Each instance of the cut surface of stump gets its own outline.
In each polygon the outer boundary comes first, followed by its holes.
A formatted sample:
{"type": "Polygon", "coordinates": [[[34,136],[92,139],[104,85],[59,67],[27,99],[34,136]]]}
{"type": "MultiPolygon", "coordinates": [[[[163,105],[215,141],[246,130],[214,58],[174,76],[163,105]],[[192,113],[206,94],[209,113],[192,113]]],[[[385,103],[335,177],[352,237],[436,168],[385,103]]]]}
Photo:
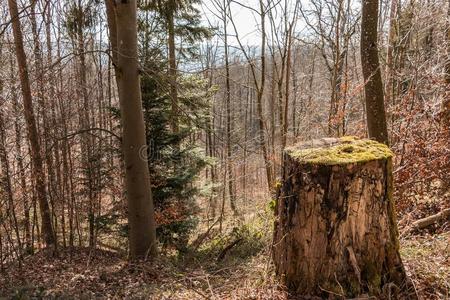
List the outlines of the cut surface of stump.
{"type": "Polygon", "coordinates": [[[283,177],[281,187],[277,193],[276,216],[274,235],[273,256],[277,275],[290,291],[296,295],[312,295],[324,298],[354,297],[364,294],[376,296],[393,295],[410,287],[399,253],[398,233],[392,195],[392,153],[387,146],[371,140],[344,137],[342,138],[327,138],[301,143],[286,150],[284,156],[283,177]]]}

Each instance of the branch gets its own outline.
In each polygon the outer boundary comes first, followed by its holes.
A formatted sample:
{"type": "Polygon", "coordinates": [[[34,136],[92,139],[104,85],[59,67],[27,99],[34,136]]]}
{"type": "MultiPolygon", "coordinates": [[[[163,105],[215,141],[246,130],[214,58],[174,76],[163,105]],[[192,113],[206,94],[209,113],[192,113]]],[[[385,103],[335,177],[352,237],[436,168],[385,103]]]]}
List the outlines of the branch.
{"type": "Polygon", "coordinates": [[[109,130],[102,128],[97,128],[96,127],[92,128],[82,129],[77,131],[58,138],[56,138],[56,140],[60,140],[73,138],[75,136],[80,134],[87,133],[93,131],[102,131],[107,133],[111,135],[117,139],[120,143],[122,140],[122,138],[113,132],[109,130]]]}
{"type": "Polygon", "coordinates": [[[412,224],[413,229],[423,229],[432,225],[440,221],[450,220],[450,208],[447,208],[436,214],[420,219],[416,221],[412,224]]]}
{"type": "Polygon", "coordinates": [[[224,259],[225,256],[228,252],[230,250],[243,240],[243,238],[240,238],[236,240],[223,249],[221,253],[219,255],[217,259],[218,262],[224,259]]]}

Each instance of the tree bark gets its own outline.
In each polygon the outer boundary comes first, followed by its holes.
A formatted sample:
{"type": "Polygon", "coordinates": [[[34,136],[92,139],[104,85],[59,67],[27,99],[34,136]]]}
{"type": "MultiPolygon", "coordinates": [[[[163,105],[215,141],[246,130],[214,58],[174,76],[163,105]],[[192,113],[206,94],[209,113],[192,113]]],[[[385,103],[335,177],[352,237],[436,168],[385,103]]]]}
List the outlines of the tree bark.
{"type": "Polygon", "coordinates": [[[33,178],[36,185],[37,196],[39,202],[42,226],[42,232],[44,236],[44,240],[47,246],[55,245],[55,237],[52,226],[50,211],[47,195],[41,152],[35,117],[32,104],[32,100],[26,56],[24,49],[23,38],[16,0],[8,0],[9,10],[11,16],[16,56],[19,68],[19,72],[24,109],[28,138],[30,143],[33,178]]]}
{"type": "Polygon", "coordinates": [[[391,152],[386,146],[374,141],[343,138],[339,139],[330,138],[303,143],[287,149],[285,155],[282,186],[278,193],[276,211],[273,254],[277,274],[290,291],[299,295],[354,297],[363,294],[368,294],[378,297],[393,283],[404,292],[409,285],[399,253],[398,234],[392,194],[392,173],[391,152]]]}
{"type": "Polygon", "coordinates": [[[229,9],[229,5],[227,1],[223,1],[224,9],[223,19],[224,27],[224,56],[225,60],[226,82],[226,143],[226,149],[227,181],[230,204],[232,210],[234,215],[238,215],[238,211],[236,205],[236,197],[233,186],[234,182],[233,169],[231,157],[232,153],[231,136],[231,94],[230,73],[229,54],[228,43],[227,20],[227,10],[229,9]]]}
{"type": "Polygon", "coordinates": [[[178,118],[178,103],[177,80],[177,66],[176,59],[175,36],[175,29],[174,18],[176,6],[175,5],[175,0],[168,0],[167,15],[168,39],[169,72],[170,89],[171,105],[171,124],[173,133],[178,133],[179,129],[178,118]]]}
{"type": "Polygon", "coordinates": [[[262,0],[260,0],[259,3],[260,8],[261,30],[261,53],[260,57],[261,63],[261,68],[260,81],[259,88],[257,88],[257,104],[258,120],[260,135],[260,145],[263,153],[263,157],[265,165],[267,181],[269,191],[272,190],[273,184],[273,174],[272,165],[267,148],[266,139],[266,133],[263,110],[263,98],[265,85],[266,71],[266,62],[265,53],[266,41],[265,20],[266,8],[265,8],[262,0]]]}
{"type": "Polygon", "coordinates": [[[447,16],[447,27],[446,31],[447,51],[447,60],[445,64],[445,81],[447,85],[450,85],[450,1],[448,1],[447,16]]]}
{"type": "MultiPolygon", "coordinates": [[[[4,116],[3,111],[0,110],[0,188],[1,186],[0,194],[2,197],[7,199],[7,214],[10,218],[11,225],[14,229],[15,234],[15,238],[18,244],[18,248],[22,251],[22,244],[21,240],[20,233],[16,211],[13,191],[11,179],[11,172],[9,162],[8,154],[6,146],[6,129],[4,116]]],[[[2,105],[4,105],[4,99],[2,99],[3,87],[4,83],[2,79],[0,79],[0,98],[2,101],[2,105]]],[[[0,57],[2,54],[3,47],[0,44],[0,57]]],[[[19,253],[19,258],[21,255],[19,253]]]]}
{"type": "Polygon", "coordinates": [[[21,127],[19,123],[19,115],[21,114],[17,98],[17,95],[13,88],[14,84],[16,78],[13,77],[13,67],[11,62],[11,81],[12,93],[11,97],[13,100],[13,109],[15,116],[14,124],[15,142],[15,149],[17,157],[17,166],[20,179],[20,190],[21,188],[20,198],[22,203],[24,218],[24,230],[26,249],[25,249],[27,253],[33,253],[34,248],[33,247],[31,236],[30,215],[30,205],[28,197],[26,179],[24,164],[23,160],[22,146],[21,142],[22,142],[21,127]]]}
{"type": "Polygon", "coordinates": [[[110,46],[111,58],[113,65],[113,66],[116,70],[118,63],[118,48],[117,41],[118,43],[117,34],[117,29],[116,18],[115,5],[113,0],[105,0],[106,11],[108,27],[110,39],[110,46]]]}
{"type": "Polygon", "coordinates": [[[128,209],[129,235],[130,255],[132,259],[146,258],[148,255],[152,256],[156,255],[156,233],[154,217],[154,210],[151,191],[148,163],[141,153],[146,153],[146,137],[142,106],[138,64],[137,41],[137,5],[136,0],[120,1],[114,6],[117,27],[109,32],[117,31],[118,59],[118,66],[116,75],[119,83],[119,92],[123,141],[122,146],[125,165],[125,175],[128,209]]]}
{"type": "Polygon", "coordinates": [[[442,127],[447,133],[448,136],[450,136],[450,1],[448,1],[447,16],[446,43],[447,41],[447,60],[445,63],[445,75],[444,73],[445,81],[445,88],[444,95],[442,103],[442,118],[441,122],[443,126],[442,127]]]}
{"type": "Polygon", "coordinates": [[[377,43],[378,13],[378,0],[362,0],[362,7],[361,34],[361,46],[360,44],[362,70],[365,84],[365,95],[367,122],[369,137],[387,145],[389,144],[385,111],[383,90],[378,53],[377,43]]]}
{"type": "Polygon", "coordinates": [[[285,149],[287,142],[288,129],[289,125],[288,117],[289,99],[290,85],[291,63],[291,58],[292,36],[293,26],[291,23],[287,32],[288,35],[287,40],[287,45],[286,68],[286,75],[285,92],[284,115],[283,119],[282,140],[282,151],[285,149]]]}

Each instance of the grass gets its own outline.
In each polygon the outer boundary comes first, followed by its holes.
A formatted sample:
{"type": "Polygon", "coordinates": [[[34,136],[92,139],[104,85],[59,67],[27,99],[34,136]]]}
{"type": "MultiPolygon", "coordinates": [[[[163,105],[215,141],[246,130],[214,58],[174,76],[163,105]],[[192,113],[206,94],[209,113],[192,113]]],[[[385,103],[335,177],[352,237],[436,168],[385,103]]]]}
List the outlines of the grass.
{"type": "Polygon", "coordinates": [[[418,293],[422,299],[450,299],[450,232],[435,235],[411,236],[405,238],[401,240],[401,254],[408,274],[415,284],[418,293]]]}

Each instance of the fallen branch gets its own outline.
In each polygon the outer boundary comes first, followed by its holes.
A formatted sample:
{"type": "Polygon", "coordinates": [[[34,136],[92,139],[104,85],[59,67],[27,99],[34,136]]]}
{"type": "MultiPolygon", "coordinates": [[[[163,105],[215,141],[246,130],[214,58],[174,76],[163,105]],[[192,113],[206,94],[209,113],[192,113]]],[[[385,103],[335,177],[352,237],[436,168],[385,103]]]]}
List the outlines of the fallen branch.
{"type": "Polygon", "coordinates": [[[127,254],[125,250],[119,247],[112,246],[102,242],[103,241],[96,241],[97,245],[108,250],[115,252],[122,255],[126,255],[127,254]]]}
{"type": "Polygon", "coordinates": [[[228,252],[230,250],[243,240],[242,238],[239,238],[229,245],[222,250],[217,259],[218,262],[222,260],[228,252]]]}
{"type": "Polygon", "coordinates": [[[218,218],[207,230],[205,233],[199,235],[197,239],[193,242],[192,241],[191,248],[193,248],[195,250],[197,250],[204,241],[209,235],[213,227],[219,222],[220,218],[218,218]]]}
{"type": "Polygon", "coordinates": [[[412,228],[415,229],[423,229],[432,225],[440,221],[449,220],[450,220],[450,208],[446,209],[445,209],[438,213],[434,215],[429,216],[425,218],[420,219],[414,222],[413,221],[412,228]]]}

